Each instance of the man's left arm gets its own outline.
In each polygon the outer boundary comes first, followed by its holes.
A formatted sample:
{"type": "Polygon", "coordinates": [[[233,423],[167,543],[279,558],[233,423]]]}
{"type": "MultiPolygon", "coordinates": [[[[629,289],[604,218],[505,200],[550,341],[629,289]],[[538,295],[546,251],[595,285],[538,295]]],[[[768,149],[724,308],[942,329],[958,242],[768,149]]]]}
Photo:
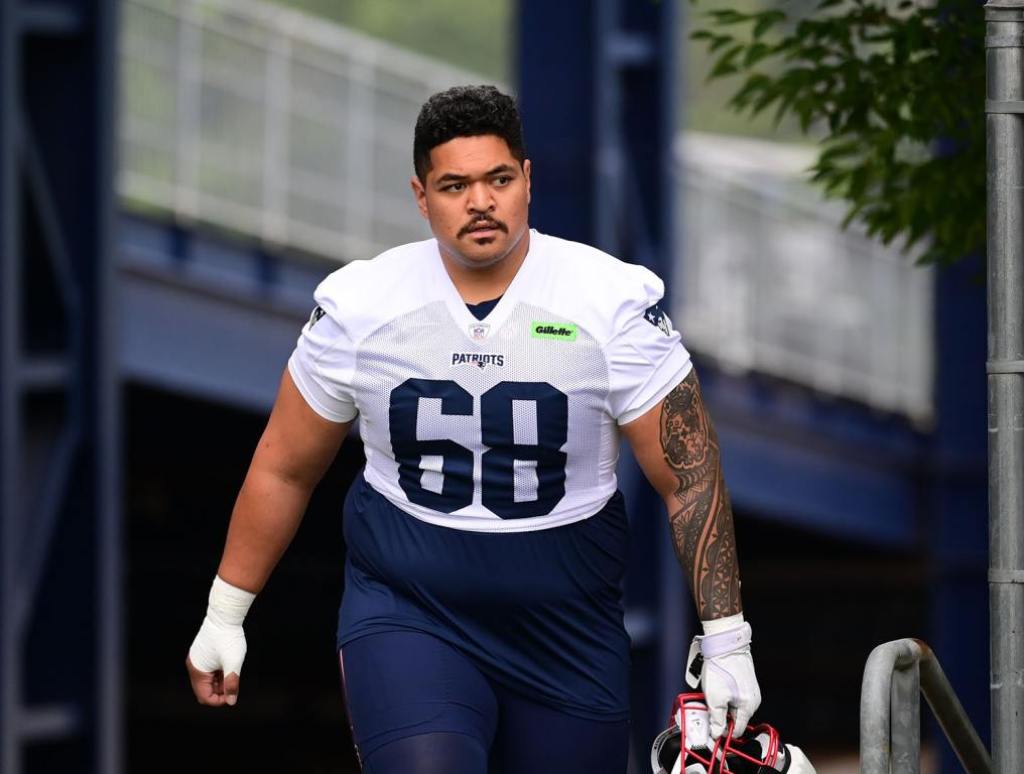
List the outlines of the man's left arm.
{"type": "Polygon", "coordinates": [[[735,736],[741,733],[761,700],[750,654],[750,626],[743,621],[733,516],[721,466],[718,439],[702,399],[696,371],[692,370],[657,406],[621,428],[645,474],[666,504],[674,547],[689,582],[699,616],[704,627],[704,635],[695,639],[703,660],[701,683],[709,704],[712,736],[719,737],[724,729],[728,707],[735,711],[735,736]]]}

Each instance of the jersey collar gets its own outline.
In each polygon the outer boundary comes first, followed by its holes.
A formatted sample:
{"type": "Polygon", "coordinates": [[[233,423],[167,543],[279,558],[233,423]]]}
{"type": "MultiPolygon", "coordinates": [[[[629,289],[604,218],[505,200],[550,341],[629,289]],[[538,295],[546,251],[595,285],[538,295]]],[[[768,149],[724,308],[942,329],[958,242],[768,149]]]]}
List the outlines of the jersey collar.
{"type": "Polygon", "coordinates": [[[494,336],[504,323],[515,306],[528,282],[528,278],[540,261],[545,239],[544,235],[534,229],[530,229],[530,245],[522,263],[496,306],[482,321],[478,320],[467,308],[445,268],[435,241],[434,260],[434,275],[435,281],[451,315],[466,338],[476,344],[485,344],[487,340],[494,336]],[[486,338],[481,339],[472,335],[474,330],[479,331],[481,323],[486,324],[489,334],[486,338]]]}

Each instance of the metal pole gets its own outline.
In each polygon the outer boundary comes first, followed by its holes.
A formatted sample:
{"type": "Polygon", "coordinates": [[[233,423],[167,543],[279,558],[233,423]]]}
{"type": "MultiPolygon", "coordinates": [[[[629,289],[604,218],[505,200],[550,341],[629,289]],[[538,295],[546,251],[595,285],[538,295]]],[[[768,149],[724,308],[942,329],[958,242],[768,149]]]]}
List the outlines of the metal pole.
{"type": "Polygon", "coordinates": [[[21,688],[16,629],[14,622],[17,549],[21,534],[18,521],[18,510],[21,499],[20,460],[23,431],[18,385],[14,384],[22,337],[22,308],[19,290],[22,286],[21,244],[22,206],[18,162],[17,119],[21,88],[21,36],[18,29],[18,6],[0,1],[0,771],[19,772],[21,767],[21,752],[18,737],[20,714],[21,688]]]}
{"type": "Polygon", "coordinates": [[[891,676],[890,704],[891,744],[891,774],[920,774],[920,677],[919,662],[915,659],[911,664],[894,670],[891,676]]]}
{"type": "Polygon", "coordinates": [[[921,689],[936,719],[951,745],[965,772],[992,772],[991,757],[970,721],[932,650],[924,643],[917,639],[917,644],[921,654],[919,671],[921,689]]]}
{"type": "Polygon", "coordinates": [[[989,512],[992,747],[994,768],[998,774],[1017,774],[1024,771],[1024,684],[1020,678],[1024,671],[1024,114],[1024,0],[1000,0],[986,4],[988,227],[987,233],[988,289],[989,512]]]}
{"type": "Polygon", "coordinates": [[[917,772],[919,768],[919,735],[920,691],[926,698],[966,774],[989,774],[993,771],[991,759],[930,648],[920,640],[907,638],[878,645],[867,659],[863,676],[860,712],[860,774],[896,774],[900,772],[917,772]]]}
{"type": "Polygon", "coordinates": [[[94,302],[96,347],[94,364],[96,384],[92,407],[96,413],[96,482],[98,623],[97,672],[99,683],[97,699],[96,768],[105,774],[121,774],[125,768],[124,646],[125,592],[123,517],[122,507],[121,382],[118,361],[118,280],[119,262],[114,258],[117,161],[118,156],[116,118],[119,114],[117,53],[123,4],[109,0],[96,4],[96,66],[97,134],[93,148],[97,156],[93,190],[99,202],[94,211],[96,216],[94,302]]]}
{"type": "MultiPolygon", "coordinates": [[[[913,640],[906,639],[883,644],[875,648],[870,655],[865,666],[862,685],[860,713],[860,774],[890,774],[893,747],[906,749],[904,744],[894,742],[892,717],[893,687],[893,675],[895,671],[911,668],[916,664],[919,652],[913,640]]],[[[910,697],[901,696],[904,700],[910,697]]],[[[914,700],[920,701],[915,695],[914,700]]]]}

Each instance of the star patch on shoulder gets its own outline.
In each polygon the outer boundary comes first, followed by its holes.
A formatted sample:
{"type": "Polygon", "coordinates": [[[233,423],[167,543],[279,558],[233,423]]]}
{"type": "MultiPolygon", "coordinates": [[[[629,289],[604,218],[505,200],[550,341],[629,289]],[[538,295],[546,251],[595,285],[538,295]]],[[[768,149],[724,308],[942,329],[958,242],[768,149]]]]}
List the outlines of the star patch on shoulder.
{"type": "Polygon", "coordinates": [[[671,335],[671,324],[668,317],[657,303],[644,311],[644,319],[654,326],[658,328],[667,336],[671,335]]]}

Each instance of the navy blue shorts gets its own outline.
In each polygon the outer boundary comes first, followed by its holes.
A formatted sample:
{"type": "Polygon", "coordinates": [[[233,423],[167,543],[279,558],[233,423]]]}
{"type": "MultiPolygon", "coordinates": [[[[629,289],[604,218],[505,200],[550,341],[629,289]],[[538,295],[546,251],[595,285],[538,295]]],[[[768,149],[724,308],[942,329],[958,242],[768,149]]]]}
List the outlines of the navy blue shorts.
{"type": "Polygon", "coordinates": [[[338,647],[343,647],[368,635],[399,631],[423,632],[454,647],[491,683],[529,700],[581,718],[602,721],[625,721],[629,714],[629,639],[624,627],[621,585],[629,548],[629,528],[621,494],[616,493],[598,514],[568,525],[530,532],[483,533],[447,528],[420,521],[391,504],[360,476],[350,489],[345,503],[344,526],[347,548],[345,588],[339,616],[338,647]]]}
{"type": "Polygon", "coordinates": [[[523,697],[484,675],[462,652],[432,635],[413,631],[393,631],[366,635],[346,643],[341,652],[342,681],[354,739],[365,774],[623,774],[628,766],[629,720],[588,720],[523,697]]]}

